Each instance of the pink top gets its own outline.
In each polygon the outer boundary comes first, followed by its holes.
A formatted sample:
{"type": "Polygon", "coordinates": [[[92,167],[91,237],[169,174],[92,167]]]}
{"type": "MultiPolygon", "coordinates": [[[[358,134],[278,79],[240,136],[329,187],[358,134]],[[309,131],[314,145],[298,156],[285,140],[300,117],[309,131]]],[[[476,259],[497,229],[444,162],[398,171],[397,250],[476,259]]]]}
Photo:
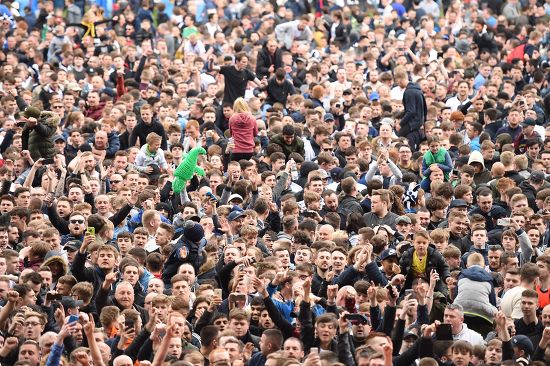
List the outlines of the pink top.
{"type": "Polygon", "coordinates": [[[229,119],[229,128],[231,136],[233,137],[235,146],[232,152],[239,153],[249,153],[254,152],[254,137],[258,135],[258,130],[255,118],[249,113],[236,113],[229,119]]]}

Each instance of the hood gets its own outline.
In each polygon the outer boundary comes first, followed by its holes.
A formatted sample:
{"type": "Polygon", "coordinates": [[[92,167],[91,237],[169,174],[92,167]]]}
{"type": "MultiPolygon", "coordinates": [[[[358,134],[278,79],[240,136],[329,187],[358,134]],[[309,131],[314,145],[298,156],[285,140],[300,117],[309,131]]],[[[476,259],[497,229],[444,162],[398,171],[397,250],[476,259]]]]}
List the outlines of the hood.
{"type": "Polygon", "coordinates": [[[61,252],[55,251],[49,251],[44,258],[44,262],[42,264],[43,266],[47,266],[55,262],[61,264],[63,272],[59,277],[60,277],[67,274],[69,269],[67,261],[66,261],[61,252]]]}
{"type": "Polygon", "coordinates": [[[318,164],[314,162],[308,161],[307,161],[303,163],[302,164],[300,168],[300,177],[306,177],[307,179],[308,174],[312,171],[320,169],[319,168],[318,164]]]}
{"type": "Polygon", "coordinates": [[[408,83],[407,88],[412,89],[414,89],[421,90],[420,86],[417,83],[413,82],[409,82],[409,85],[408,83]]]}
{"type": "Polygon", "coordinates": [[[481,267],[476,265],[473,266],[466,269],[462,270],[462,276],[471,280],[481,282],[492,282],[493,278],[491,274],[490,274],[481,267]]]}
{"type": "Polygon", "coordinates": [[[42,111],[38,120],[41,124],[47,125],[51,127],[56,128],[59,126],[60,121],[60,117],[56,113],[49,111],[42,111]]]}
{"type": "Polygon", "coordinates": [[[200,275],[199,276],[206,273],[211,270],[215,268],[216,263],[211,259],[209,257],[200,267],[198,275],[200,275]]]}
{"type": "Polygon", "coordinates": [[[519,184],[519,188],[521,188],[524,192],[525,190],[535,192],[536,190],[528,181],[524,181],[519,184]]]}
{"type": "Polygon", "coordinates": [[[485,165],[483,157],[480,151],[472,151],[468,160],[468,165],[470,165],[475,162],[482,164],[483,168],[484,169],[485,169],[485,165]]]}

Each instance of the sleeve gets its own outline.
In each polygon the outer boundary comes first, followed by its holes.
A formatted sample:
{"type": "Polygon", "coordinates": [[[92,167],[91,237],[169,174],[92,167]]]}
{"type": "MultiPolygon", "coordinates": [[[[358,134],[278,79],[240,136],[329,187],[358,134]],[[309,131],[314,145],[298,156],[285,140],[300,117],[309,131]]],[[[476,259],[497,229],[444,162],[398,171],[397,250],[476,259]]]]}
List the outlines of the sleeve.
{"type": "Polygon", "coordinates": [[[149,339],[150,335],[150,333],[143,327],[141,332],[139,334],[128,347],[124,350],[124,354],[130,357],[134,363],[135,363],[138,357],[138,354],[142,346],[149,339]]]}
{"type": "Polygon", "coordinates": [[[118,151],[120,150],[120,142],[118,134],[114,131],[109,138],[109,146],[107,150],[107,155],[113,155],[118,151]]]}
{"type": "Polygon", "coordinates": [[[53,204],[52,206],[47,206],[47,213],[50,220],[54,226],[62,235],[70,233],[69,232],[68,224],[67,220],[66,220],[62,218],[58,215],[56,207],[55,208],[53,204]]]}
{"type": "Polygon", "coordinates": [[[355,366],[355,362],[351,350],[350,341],[350,337],[349,333],[344,333],[342,334],[338,334],[337,339],[338,350],[337,352],[339,361],[346,366],[355,366]]]}
{"type": "Polygon", "coordinates": [[[127,217],[130,213],[132,209],[132,205],[127,204],[124,206],[112,216],[109,219],[113,224],[116,227],[122,223],[127,217]]]}
{"type": "Polygon", "coordinates": [[[307,355],[314,343],[314,329],[312,321],[312,313],[310,304],[303,301],[300,303],[300,307],[299,320],[301,325],[300,330],[300,339],[302,340],[304,347],[304,351],[307,355]]]}
{"type": "Polygon", "coordinates": [[[279,330],[282,332],[284,339],[286,339],[292,336],[294,332],[294,328],[282,315],[275,305],[273,301],[270,297],[263,298],[263,302],[268,312],[270,317],[279,330]]]}
{"type": "Polygon", "coordinates": [[[521,252],[521,263],[519,264],[523,264],[529,262],[530,262],[533,254],[533,249],[532,244],[526,232],[521,229],[515,233],[518,235],[521,252]]]}
{"type": "Polygon", "coordinates": [[[373,261],[367,265],[365,269],[365,271],[369,281],[373,281],[376,285],[383,286],[387,285],[388,281],[386,277],[382,274],[375,261],[373,261]]]}
{"type": "Polygon", "coordinates": [[[63,345],[58,345],[56,341],[51,348],[51,349],[47,360],[45,366],[56,366],[60,365],[61,359],[63,353],[64,347],[63,345]]]}
{"type": "Polygon", "coordinates": [[[396,311],[396,307],[386,305],[386,306],[384,310],[384,314],[381,331],[386,334],[386,335],[391,337],[391,334],[394,326],[395,320],[396,311]]]}
{"type": "Polygon", "coordinates": [[[94,283],[93,269],[85,267],[86,255],[81,253],[78,251],[75,256],[71,268],[71,272],[74,277],[80,282],[89,282],[94,283]]]}
{"type": "Polygon", "coordinates": [[[380,325],[381,319],[381,315],[380,308],[377,304],[377,306],[371,306],[370,308],[370,312],[371,328],[374,329],[378,329],[380,325]]]}
{"type": "Polygon", "coordinates": [[[451,157],[449,153],[447,151],[445,154],[445,163],[443,164],[438,164],[438,165],[445,173],[449,173],[452,171],[453,167],[453,165],[451,157]]]}
{"type": "Polygon", "coordinates": [[[427,164],[425,157],[424,155],[422,162],[422,173],[424,177],[429,177],[430,172],[430,168],[427,164]]]}

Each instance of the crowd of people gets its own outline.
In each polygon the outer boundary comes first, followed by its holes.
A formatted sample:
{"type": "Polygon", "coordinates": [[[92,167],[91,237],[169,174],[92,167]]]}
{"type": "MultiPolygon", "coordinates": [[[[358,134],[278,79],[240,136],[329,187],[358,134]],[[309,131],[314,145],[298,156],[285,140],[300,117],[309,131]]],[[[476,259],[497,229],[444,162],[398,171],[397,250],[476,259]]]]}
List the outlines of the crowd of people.
{"type": "Polygon", "coordinates": [[[95,3],[76,0],[0,1],[0,363],[4,366],[112,365],[387,366],[550,365],[550,3],[539,0],[386,0],[288,1],[230,0],[122,1],[95,3]]]}

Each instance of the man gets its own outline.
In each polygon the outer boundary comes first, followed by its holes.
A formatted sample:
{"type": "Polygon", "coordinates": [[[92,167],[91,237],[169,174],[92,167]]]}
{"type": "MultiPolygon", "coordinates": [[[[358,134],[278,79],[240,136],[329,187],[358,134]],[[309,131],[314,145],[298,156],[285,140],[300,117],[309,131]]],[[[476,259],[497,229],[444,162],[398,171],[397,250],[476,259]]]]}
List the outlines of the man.
{"type": "Polygon", "coordinates": [[[522,111],[514,107],[508,112],[507,124],[499,129],[496,134],[497,136],[501,134],[506,133],[511,136],[513,141],[518,137],[522,130],[521,124],[523,117],[522,111]]]}
{"type": "Polygon", "coordinates": [[[516,335],[524,335],[528,337],[533,344],[538,344],[541,338],[544,328],[543,324],[539,320],[537,316],[538,300],[538,294],[536,291],[528,289],[523,291],[521,294],[521,307],[522,317],[514,321],[514,325],[516,330],[516,335]]]}
{"type": "Polygon", "coordinates": [[[406,278],[403,288],[406,289],[412,288],[413,281],[418,278],[422,278],[428,282],[430,278],[432,271],[436,271],[439,275],[440,279],[436,284],[435,291],[443,293],[447,293],[447,289],[445,283],[450,276],[449,267],[440,253],[434,247],[428,246],[431,240],[427,231],[419,231],[415,233],[413,241],[413,247],[407,250],[402,256],[400,262],[401,272],[406,278]]]}
{"type": "Polygon", "coordinates": [[[304,156],[305,152],[303,140],[299,138],[295,135],[295,128],[290,124],[288,124],[283,127],[281,134],[274,135],[270,142],[281,146],[286,157],[288,159],[290,154],[294,152],[304,156]]]}
{"type": "Polygon", "coordinates": [[[280,24],[275,27],[275,32],[278,43],[283,43],[285,48],[288,50],[291,50],[292,46],[295,41],[305,41],[308,45],[313,38],[313,33],[308,25],[309,21],[309,17],[305,15],[298,20],[286,22],[280,24]]]}
{"type": "Polygon", "coordinates": [[[457,88],[457,92],[455,96],[448,99],[445,104],[452,109],[450,111],[455,111],[459,109],[459,107],[469,102],[468,96],[470,87],[468,81],[463,80],[458,83],[457,88]]]}
{"type": "Polygon", "coordinates": [[[450,304],[445,308],[444,315],[444,324],[450,324],[453,336],[453,340],[463,340],[468,342],[475,346],[477,345],[482,346],[484,345],[484,341],[482,336],[474,330],[468,329],[467,325],[464,322],[464,315],[462,306],[455,304],[450,304]]]}
{"type": "Polygon", "coordinates": [[[539,270],[536,264],[532,263],[527,263],[522,266],[520,273],[520,285],[506,291],[505,295],[501,298],[501,309],[506,316],[510,318],[517,319],[521,318],[523,314],[521,310],[521,301],[523,292],[528,289],[535,290],[539,277],[539,270]]]}
{"type": "Polygon", "coordinates": [[[277,40],[274,38],[269,38],[266,43],[262,48],[257,57],[256,68],[256,73],[258,78],[269,77],[278,69],[283,66],[282,57],[282,50],[278,46],[277,40]]]}
{"type": "Polygon", "coordinates": [[[371,199],[371,212],[364,214],[363,217],[366,226],[370,227],[374,227],[380,225],[386,225],[390,226],[395,231],[395,220],[397,219],[398,215],[390,211],[391,202],[390,199],[390,190],[380,189],[372,192],[371,199]]]}
{"type": "Polygon", "coordinates": [[[479,206],[470,211],[470,215],[477,214],[482,215],[485,219],[485,227],[488,232],[494,229],[495,225],[491,216],[491,212],[493,208],[493,198],[492,193],[490,189],[486,187],[483,187],[478,190],[476,196],[476,200],[479,206]]]}
{"type": "Polygon", "coordinates": [[[550,256],[546,255],[542,255],[537,258],[536,263],[539,270],[540,277],[539,278],[539,284],[535,287],[538,294],[538,308],[543,309],[550,304],[550,293],[549,289],[550,279],[550,256]]]}
{"type": "Polygon", "coordinates": [[[134,128],[130,137],[130,147],[137,146],[139,140],[139,146],[145,145],[147,136],[153,132],[162,137],[161,148],[163,151],[167,150],[167,137],[164,128],[160,122],[153,118],[153,108],[149,104],[145,104],[140,107],[141,122],[137,124],[135,128],[134,128]]]}
{"type": "Polygon", "coordinates": [[[264,87],[265,83],[259,80],[253,72],[248,69],[249,56],[244,52],[240,52],[235,55],[235,65],[213,66],[213,56],[211,56],[209,64],[211,70],[217,71],[225,77],[225,84],[223,102],[233,104],[237,98],[245,96],[245,92],[249,81],[253,82],[260,87],[264,87]]]}
{"type": "Polygon", "coordinates": [[[409,82],[405,73],[404,75],[396,79],[396,84],[402,88],[406,87],[406,88],[403,94],[403,100],[404,114],[399,124],[399,128],[396,129],[399,136],[407,138],[411,150],[416,151],[420,142],[425,138],[421,130],[426,118],[427,112],[427,107],[423,92],[417,83],[409,82]]]}
{"type": "Polygon", "coordinates": [[[265,364],[268,355],[278,351],[281,349],[284,340],[281,331],[277,329],[267,329],[262,333],[260,340],[260,352],[258,352],[252,356],[248,363],[249,366],[260,366],[265,364]]]}

